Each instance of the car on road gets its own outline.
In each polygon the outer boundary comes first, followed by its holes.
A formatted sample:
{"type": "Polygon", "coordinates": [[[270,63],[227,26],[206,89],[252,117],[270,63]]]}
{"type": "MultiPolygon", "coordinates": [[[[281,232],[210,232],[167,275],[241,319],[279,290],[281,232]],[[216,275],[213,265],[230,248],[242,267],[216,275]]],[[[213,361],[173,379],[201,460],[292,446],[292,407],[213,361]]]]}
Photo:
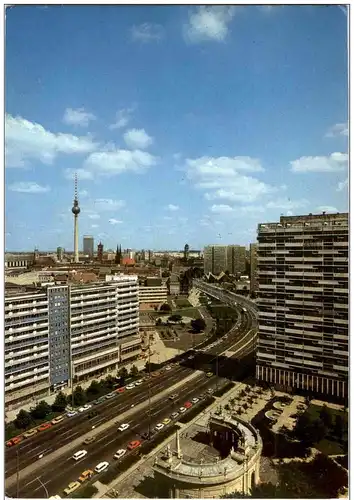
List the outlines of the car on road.
{"type": "Polygon", "coordinates": [[[127,391],[128,390],[134,389],[135,387],[136,386],[132,383],[126,386],[127,391]]]}
{"type": "Polygon", "coordinates": [[[96,437],[94,436],[90,436],[88,437],[84,440],[84,444],[90,444],[96,440],[96,437]]]}
{"type": "Polygon", "coordinates": [[[101,403],[103,401],[96,400],[94,402],[93,400],[93,405],[97,405],[101,403]]]}
{"type": "Polygon", "coordinates": [[[173,419],[178,418],[179,415],[178,412],[174,412],[171,414],[171,418],[173,419]]]}
{"type": "Polygon", "coordinates": [[[123,431],[129,428],[130,426],[130,424],[126,423],[122,423],[124,424],[121,424],[118,428],[119,431],[123,431]]]}
{"type": "Polygon", "coordinates": [[[213,373],[211,372],[209,372],[205,375],[209,378],[211,378],[213,375],[213,373]]]}
{"type": "Polygon", "coordinates": [[[194,404],[198,403],[199,402],[199,398],[195,397],[196,398],[193,398],[191,402],[194,404]]]}
{"type": "Polygon", "coordinates": [[[154,372],[150,375],[153,377],[156,377],[160,375],[160,372],[154,372]]]}
{"type": "Polygon", "coordinates": [[[187,359],[190,360],[194,359],[195,356],[194,355],[190,355],[190,357],[189,355],[187,359]]]}
{"type": "Polygon", "coordinates": [[[82,483],[89,479],[93,476],[94,472],[90,469],[83,471],[82,473],[80,477],[79,476],[79,481],[82,483]]]}
{"type": "Polygon", "coordinates": [[[77,411],[70,411],[66,413],[67,418],[68,417],[72,417],[76,415],[77,415],[77,411]]]}
{"type": "Polygon", "coordinates": [[[85,457],[87,454],[88,453],[87,450],[79,450],[79,451],[75,453],[72,457],[75,461],[77,461],[85,457]]]}
{"type": "Polygon", "coordinates": [[[50,428],[51,426],[52,428],[52,424],[49,422],[45,423],[44,423],[40,425],[38,429],[39,431],[40,432],[41,432],[50,428]]]}
{"type": "Polygon", "coordinates": [[[17,436],[13,438],[6,443],[6,446],[9,447],[13,446],[19,443],[23,440],[22,436],[17,436]]]}
{"type": "Polygon", "coordinates": [[[192,407],[192,403],[188,401],[185,403],[184,402],[184,406],[187,410],[188,409],[192,407]]]}
{"type": "Polygon", "coordinates": [[[171,370],[171,365],[170,367],[169,365],[165,367],[166,372],[167,371],[171,370]]]}
{"type": "Polygon", "coordinates": [[[61,415],[57,417],[52,420],[51,423],[54,425],[58,423],[59,423],[64,420],[64,416],[62,415],[61,415]]]}
{"type": "Polygon", "coordinates": [[[105,399],[110,399],[114,397],[115,395],[116,397],[116,393],[114,392],[112,392],[108,394],[105,396],[105,399]]]}
{"type": "Polygon", "coordinates": [[[95,467],[95,472],[98,473],[99,473],[105,470],[109,467],[109,462],[105,461],[100,463],[95,467]]]}
{"type": "Polygon", "coordinates": [[[164,424],[162,423],[158,423],[155,427],[156,430],[159,431],[163,429],[164,428],[164,424]]]}
{"type": "Polygon", "coordinates": [[[175,393],[169,396],[170,401],[171,400],[175,400],[178,396],[178,395],[179,394],[175,393]]]}
{"type": "Polygon", "coordinates": [[[207,390],[208,394],[213,394],[214,390],[213,388],[210,388],[207,390]]]}
{"type": "Polygon", "coordinates": [[[184,407],[180,407],[179,409],[179,413],[183,413],[187,411],[188,410],[184,407]]]}
{"type": "Polygon", "coordinates": [[[81,413],[85,411],[85,408],[84,407],[80,407],[78,410],[79,413],[81,413]]]}
{"type": "Polygon", "coordinates": [[[117,391],[114,392],[118,393],[122,393],[125,392],[125,387],[121,387],[115,390],[117,391]]]}
{"type": "Polygon", "coordinates": [[[170,418],[166,418],[161,422],[165,425],[169,425],[167,424],[171,423],[171,419],[170,418]]]}
{"type": "Polygon", "coordinates": [[[139,440],[133,440],[135,441],[131,441],[128,445],[127,448],[128,450],[132,450],[135,449],[141,445],[141,441],[139,440]]]}
{"type": "Polygon", "coordinates": [[[149,432],[145,432],[141,434],[142,439],[147,440],[149,439],[149,432]]]}
{"type": "Polygon", "coordinates": [[[97,401],[100,403],[104,402],[106,399],[106,397],[105,396],[101,396],[97,401]]]}
{"type": "Polygon", "coordinates": [[[92,409],[92,404],[85,404],[83,407],[83,408],[85,411],[90,409],[91,407],[92,409]]]}
{"type": "Polygon", "coordinates": [[[38,433],[37,429],[32,429],[28,431],[23,434],[23,437],[26,438],[30,437],[38,433]]]}
{"type": "Polygon", "coordinates": [[[74,492],[74,491],[80,487],[80,482],[76,481],[75,482],[71,482],[64,490],[64,494],[68,496],[69,495],[74,492]]]}
{"type": "Polygon", "coordinates": [[[116,453],[115,452],[114,459],[119,459],[123,456],[125,455],[126,451],[126,449],[119,449],[116,453]]]}
{"type": "Polygon", "coordinates": [[[139,380],[134,383],[136,387],[137,386],[140,386],[143,382],[143,380],[139,380]]]}

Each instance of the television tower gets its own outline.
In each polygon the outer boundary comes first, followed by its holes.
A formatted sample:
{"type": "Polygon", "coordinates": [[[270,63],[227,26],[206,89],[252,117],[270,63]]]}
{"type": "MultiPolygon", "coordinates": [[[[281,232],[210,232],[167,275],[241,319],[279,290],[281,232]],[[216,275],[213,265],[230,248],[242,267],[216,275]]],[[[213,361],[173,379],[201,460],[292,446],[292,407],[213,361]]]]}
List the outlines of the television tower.
{"type": "Polygon", "coordinates": [[[80,212],[80,210],[78,200],[77,179],[77,175],[75,172],[74,185],[74,200],[72,210],[73,215],[74,213],[74,262],[77,263],[79,262],[78,235],[78,216],[80,212]]]}

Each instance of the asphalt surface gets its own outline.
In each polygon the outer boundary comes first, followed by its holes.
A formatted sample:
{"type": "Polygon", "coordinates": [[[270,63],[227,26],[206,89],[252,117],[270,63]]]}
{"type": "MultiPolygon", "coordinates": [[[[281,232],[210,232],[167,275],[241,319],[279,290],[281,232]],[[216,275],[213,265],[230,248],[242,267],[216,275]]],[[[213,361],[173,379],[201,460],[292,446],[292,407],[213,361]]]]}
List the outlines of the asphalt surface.
{"type": "MultiPolygon", "coordinates": [[[[62,491],[71,481],[76,480],[85,469],[94,467],[100,462],[106,460],[112,462],[114,453],[120,448],[125,448],[128,443],[147,430],[148,422],[148,410],[146,409],[130,417],[130,429],[120,434],[116,428],[123,422],[119,420],[119,415],[130,409],[132,404],[136,405],[148,399],[148,381],[145,381],[142,385],[93,407],[99,413],[95,418],[88,420],[87,412],[68,419],[48,430],[33,437],[6,451],[5,458],[5,478],[12,475],[38,460],[39,455],[51,453],[82,435],[84,441],[86,434],[91,430],[93,425],[97,427],[117,416],[116,423],[100,434],[92,444],[80,447],[88,451],[88,455],[79,462],[74,462],[72,455],[79,450],[75,449],[51,462],[43,462],[43,466],[20,480],[18,496],[16,484],[7,489],[7,494],[12,497],[31,498],[44,498],[56,494],[62,495],[62,491]]],[[[247,312],[242,315],[240,325],[231,329],[216,346],[203,353],[198,353],[194,359],[185,361],[181,365],[173,366],[171,370],[162,372],[159,376],[151,378],[151,396],[161,393],[205,364],[205,358],[210,362],[216,354],[221,353],[236,344],[238,351],[234,357],[241,357],[254,349],[253,337],[249,330],[255,326],[255,315],[247,312]]],[[[211,379],[202,375],[177,390],[179,398],[172,402],[163,398],[153,405],[151,413],[151,424],[154,425],[177,409],[187,400],[199,395],[208,387],[222,383],[221,378],[214,375],[211,379]]]]}

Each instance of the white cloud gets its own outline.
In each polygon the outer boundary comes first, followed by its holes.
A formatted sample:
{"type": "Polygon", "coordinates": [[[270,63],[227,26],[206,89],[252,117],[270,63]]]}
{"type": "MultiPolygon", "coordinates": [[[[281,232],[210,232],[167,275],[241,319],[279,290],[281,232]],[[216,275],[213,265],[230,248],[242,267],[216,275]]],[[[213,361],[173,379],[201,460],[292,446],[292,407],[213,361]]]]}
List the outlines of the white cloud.
{"type": "Polygon", "coordinates": [[[92,224],[91,227],[92,228],[97,228],[100,226],[96,224],[92,224]]]}
{"type": "Polygon", "coordinates": [[[334,125],[327,131],[325,137],[330,138],[332,138],[340,136],[348,136],[348,124],[346,123],[338,123],[334,125]]]}
{"type": "Polygon", "coordinates": [[[50,191],[50,187],[48,186],[41,186],[38,184],[34,182],[18,182],[9,185],[8,189],[11,191],[23,193],[37,194],[41,193],[45,193],[50,191]]]}
{"type": "Polygon", "coordinates": [[[317,211],[324,212],[339,212],[337,208],[332,206],[319,206],[318,208],[317,206],[317,211]]]}
{"type": "Polygon", "coordinates": [[[179,210],[179,206],[173,204],[169,204],[166,208],[167,210],[172,211],[177,211],[179,210]]]}
{"type": "Polygon", "coordinates": [[[153,142],[153,138],[148,135],[144,129],[131,129],[126,131],[123,137],[125,142],[129,148],[134,149],[145,149],[150,146],[153,142]]]}
{"type": "Polygon", "coordinates": [[[164,30],[162,26],[158,24],[150,23],[143,23],[138,26],[134,25],[131,30],[131,35],[133,40],[142,42],[147,43],[145,42],[157,41],[163,38],[164,34],[164,30]]]}
{"type": "Polygon", "coordinates": [[[339,192],[343,190],[347,190],[348,188],[348,178],[347,178],[343,181],[338,183],[336,191],[340,191],[339,192]]]}
{"type": "Polygon", "coordinates": [[[91,121],[95,120],[97,118],[93,114],[85,111],[84,108],[73,109],[68,107],[65,111],[63,118],[63,122],[67,124],[76,126],[87,127],[91,121]]]}
{"type": "Polygon", "coordinates": [[[112,130],[126,127],[130,120],[135,107],[131,108],[123,109],[119,110],[116,114],[116,119],[115,123],[111,124],[108,128],[112,130]]]}
{"type": "Polygon", "coordinates": [[[96,199],[94,202],[95,209],[99,212],[108,211],[112,211],[117,210],[125,206],[126,202],[122,200],[102,199],[96,199]]]}
{"type": "Polygon", "coordinates": [[[68,168],[64,170],[64,177],[69,180],[74,180],[75,174],[77,174],[78,181],[79,180],[92,180],[93,178],[92,172],[89,171],[81,168],[78,169],[68,168]]]}
{"type": "Polygon", "coordinates": [[[164,215],[163,220],[169,221],[173,220],[173,217],[169,216],[165,216],[164,215]]]}
{"type": "Polygon", "coordinates": [[[48,165],[53,163],[58,154],[84,154],[93,151],[97,146],[90,137],[79,137],[69,134],[55,133],[45,130],[43,126],[29,121],[21,117],[14,117],[8,114],[5,120],[6,163],[6,167],[25,167],[30,160],[36,160],[48,165]]]}
{"type": "Polygon", "coordinates": [[[189,14],[189,20],[188,24],[184,26],[184,36],[187,42],[196,43],[209,40],[221,42],[226,39],[228,32],[228,26],[235,14],[236,10],[234,6],[201,6],[189,14]]]}
{"type": "Polygon", "coordinates": [[[88,217],[89,218],[93,220],[95,220],[100,219],[100,215],[92,211],[93,212],[87,211],[85,211],[85,213],[88,217]]]}
{"type": "Polygon", "coordinates": [[[344,153],[335,152],[327,156],[312,156],[302,157],[294,161],[290,162],[291,167],[291,171],[296,173],[317,172],[317,173],[334,172],[342,171],[348,168],[348,155],[344,153]]]}
{"type": "Polygon", "coordinates": [[[274,209],[292,210],[301,208],[306,207],[309,203],[309,201],[305,199],[296,200],[292,200],[289,198],[286,199],[284,198],[282,199],[277,199],[273,201],[269,201],[266,205],[267,208],[274,209]]]}
{"type": "Polygon", "coordinates": [[[84,198],[88,196],[89,194],[87,190],[79,190],[78,193],[79,198],[84,198]]]}
{"type": "Polygon", "coordinates": [[[202,157],[195,159],[187,159],[184,168],[186,171],[188,179],[195,183],[197,188],[209,191],[205,194],[205,198],[209,200],[223,199],[236,202],[252,202],[266,194],[276,191],[276,188],[266,184],[253,177],[245,175],[249,172],[263,172],[264,170],[259,159],[248,157],[202,157]]]}
{"type": "Polygon", "coordinates": [[[223,204],[218,204],[220,205],[211,205],[213,206],[209,209],[214,213],[229,213],[234,211],[234,210],[231,206],[223,204]]]}
{"type": "Polygon", "coordinates": [[[143,151],[137,150],[132,151],[120,149],[114,149],[110,151],[106,151],[96,152],[89,155],[85,162],[85,166],[95,172],[107,175],[115,175],[130,171],[137,173],[142,173],[144,172],[157,163],[157,158],[149,153],[143,151]]]}
{"type": "Polygon", "coordinates": [[[113,219],[109,219],[109,224],[115,225],[117,224],[121,224],[122,222],[122,221],[112,218],[113,219]]]}

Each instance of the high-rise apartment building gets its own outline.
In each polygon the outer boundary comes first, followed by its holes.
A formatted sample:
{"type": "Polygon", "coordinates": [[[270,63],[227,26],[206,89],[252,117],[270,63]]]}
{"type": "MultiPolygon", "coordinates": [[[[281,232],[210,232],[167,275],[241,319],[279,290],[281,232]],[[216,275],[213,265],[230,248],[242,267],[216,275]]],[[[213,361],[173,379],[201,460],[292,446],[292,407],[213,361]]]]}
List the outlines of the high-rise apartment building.
{"type": "Polygon", "coordinates": [[[250,293],[254,295],[255,294],[257,294],[258,288],[258,277],[257,273],[258,259],[258,247],[257,243],[251,243],[250,246],[249,254],[250,268],[250,293]]]}
{"type": "Polygon", "coordinates": [[[64,248],[62,247],[57,247],[57,259],[60,263],[63,259],[64,255],[64,248]]]}
{"type": "Polygon", "coordinates": [[[86,380],[118,368],[119,363],[136,357],[140,354],[138,276],[110,276],[106,278],[107,282],[82,285],[50,285],[43,291],[5,296],[5,407],[15,407],[37,398],[46,396],[60,387],[70,385],[73,377],[77,380],[86,380]]]}
{"type": "Polygon", "coordinates": [[[244,246],[236,245],[229,245],[226,247],[227,257],[227,264],[226,269],[230,274],[235,275],[240,274],[244,274],[246,269],[246,249],[244,246]]]}
{"type": "Polygon", "coordinates": [[[94,254],[94,240],[93,236],[85,235],[83,238],[83,252],[85,256],[87,255],[92,258],[94,254]]]}
{"type": "Polygon", "coordinates": [[[257,378],[289,390],[293,388],[343,397],[348,395],[348,217],[347,213],[281,217],[279,223],[259,224],[258,228],[259,326],[259,342],[257,352],[257,378]]]}

